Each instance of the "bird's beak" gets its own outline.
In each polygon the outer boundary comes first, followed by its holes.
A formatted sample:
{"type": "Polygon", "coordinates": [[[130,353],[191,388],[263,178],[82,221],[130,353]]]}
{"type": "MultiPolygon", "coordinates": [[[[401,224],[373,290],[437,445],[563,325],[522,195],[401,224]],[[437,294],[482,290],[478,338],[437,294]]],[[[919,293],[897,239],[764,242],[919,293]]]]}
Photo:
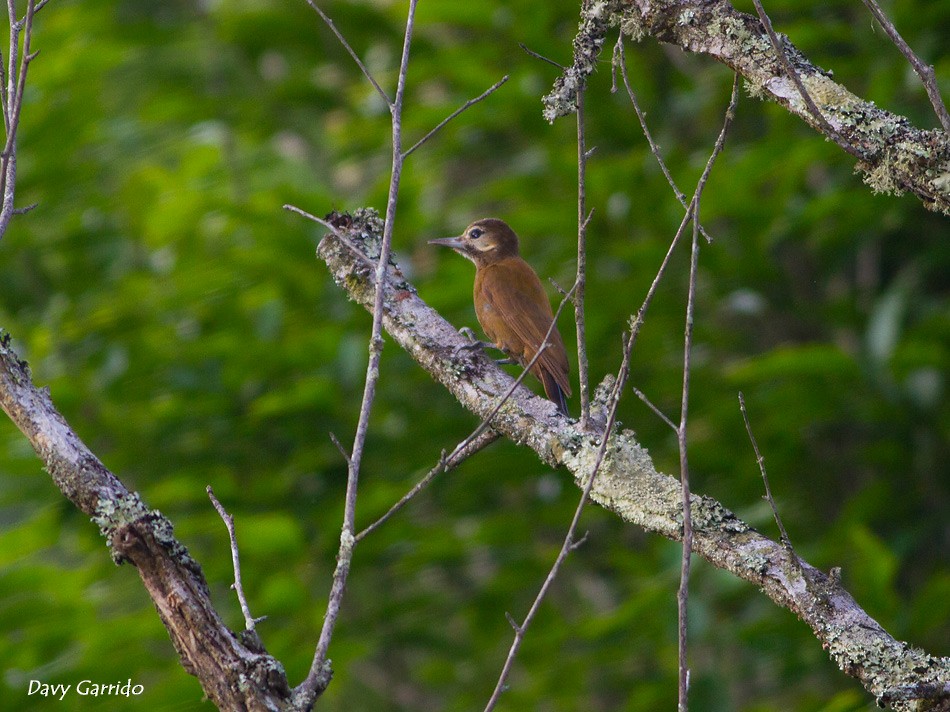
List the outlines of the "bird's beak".
{"type": "Polygon", "coordinates": [[[447,237],[445,238],[441,238],[429,240],[427,244],[442,245],[457,250],[463,248],[463,242],[461,237],[447,237]]]}

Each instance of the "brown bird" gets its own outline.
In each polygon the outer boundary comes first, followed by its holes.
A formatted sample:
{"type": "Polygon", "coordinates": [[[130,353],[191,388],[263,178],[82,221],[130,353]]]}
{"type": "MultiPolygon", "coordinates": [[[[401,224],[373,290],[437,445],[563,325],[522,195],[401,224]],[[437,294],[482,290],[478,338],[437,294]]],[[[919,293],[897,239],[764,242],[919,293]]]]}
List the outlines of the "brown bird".
{"type": "Polygon", "coordinates": [[[534,358],[550,329],[548,344],[529,371],[541,381],[547,396],[564,416],[569,415],[565,398],[571,394],[568,359],[562,339],[556,327],[552,327],[553,315],[548,298],[537,275],[527,262],[520,257],[518,236],[503,220],[487,217],[472,223],[461,236],[429,240],[430,244],[443,245],[451,248],[475,264],[474,302],[477,319],[484,331],[497,347],[524,367],[534,358]]]}

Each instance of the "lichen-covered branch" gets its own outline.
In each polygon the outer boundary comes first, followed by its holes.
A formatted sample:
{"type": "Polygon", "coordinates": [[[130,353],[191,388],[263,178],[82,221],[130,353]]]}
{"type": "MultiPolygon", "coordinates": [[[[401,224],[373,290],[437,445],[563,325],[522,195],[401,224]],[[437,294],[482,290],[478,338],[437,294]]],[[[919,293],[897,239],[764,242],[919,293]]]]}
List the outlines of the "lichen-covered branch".
{"type": "Polygon", "coordinates": [[[577,90],[593,71],[609,27],[619,27],[622,33],[638,41],[647,37],[677,46],[688,52],[708,55],[743,75],[752,94],[773,100],[829,138],[828,126],[862,157],[855,166],[873,191],[897,194],[913,192],[928,208],[950,215],[950,136],[944,131],[918,129],[905,117],[886,111],[857,96],[831,78],[831,74],[813,63],[782,35],[785,58],[820,112],[823,121],[814,115],[774,49],[765,28],[756,16],[738,12],[727,0],[608,0],[582,3],[580,29],[574,40],[574,61],[556,81],[553,90],[543,99],[545,116],[549,121],[576,111],[577,90]]]}
{"type": "MultiPolygon", "coordinates": [[[[859,680],[874,697],[900,710],[936,709],[946,701],[897,698],[908,690],[943,690],[950,679],[950,658],[935,657],[893,638],[857,604],[835,575],[826,574],[795,558],[784,546],[758,533],[713,498],[692,495],[693,550],[714,565],[756,585],[774,601],[806,622],[841,669],[859,680]]],[[[386,274],[383,327],[434,379],[444,385],[463,406],[481,418],[488,417],[513,380],[483,353],[460,348],[468,343],[453,326],[422,301],[395,263],[391,262],[386,274]]],[[[682,537],[682,502],[678,480],[656,471],[648,452],[636,440],[633,432],[616,430],[591,491],[591,500],[631,523],[675,541],[682,537]]],[[[599,444],[595,426],[589,431],[559,415],[553,403],[521,387],[512,394],[491,420],[491,427],[513,441],[533,449],[547,465],[566,468],[583,488],[594,466],[599,444]]],[[[335,235],[327,234],[318,247],[318,256],[326,262],[334,280],[356,302],[371,310],[375,293],[375,276],[365,257],[377,255],[381,223],[374,211],[360,210],[344,223],[345,242],[335,235]]],[[[591,423],[602,423],[612,378],[604,380],[592,399],[591,423]]]]}
{"type": "Polygon", "coordinates": [[[214,609],[200,567],[173,534],[171,522],[158,511],[148,509],[137,494],[128,490],[89,450],[54,407],[48,391],[34,387],[28,367],[10,347],[10,335],[0,329],[0,407],[28,439],[57,486],[72,503],[95,522],[108,541],[115,561],[134,564],[188,673],[197,676],[206,694],[222,710],[279,710],[290,700],[290,690],[281,664],[265,652],[255,636],[237,636],[227,628],[214,609]]]}

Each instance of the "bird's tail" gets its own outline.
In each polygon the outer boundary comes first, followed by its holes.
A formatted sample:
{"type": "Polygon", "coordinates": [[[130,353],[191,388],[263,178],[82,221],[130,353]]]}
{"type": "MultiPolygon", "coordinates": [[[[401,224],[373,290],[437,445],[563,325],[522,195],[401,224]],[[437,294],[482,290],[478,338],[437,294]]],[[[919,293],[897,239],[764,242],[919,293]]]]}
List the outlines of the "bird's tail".
{"type": "Polygon", "coordinates": [[[546,396],[550,400],[555,404],[559,412],[566,417],[570,417],[567,404],[567,398],[565,392],[549,372],[543,370],[542,375],[542,381],[546,396]]]}

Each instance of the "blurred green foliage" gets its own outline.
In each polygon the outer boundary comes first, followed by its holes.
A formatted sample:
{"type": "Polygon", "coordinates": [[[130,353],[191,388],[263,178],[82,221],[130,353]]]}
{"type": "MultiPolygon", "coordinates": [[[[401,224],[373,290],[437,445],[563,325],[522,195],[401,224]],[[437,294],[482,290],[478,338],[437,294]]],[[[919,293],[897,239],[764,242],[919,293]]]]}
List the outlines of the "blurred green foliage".
{"type": "MultiPolygon", "coordinates": [[[[305,3],[264,0],[54,0],[40,13],[19,145],[19,204],[40,207],[16,219],[0,246],[0,321],[73,427],[114,472],[175,522],[177,533],[202,563],[220,611],[240,628],[225,529],[203,492],[209,483],[236,518],[248,597],[265,643],[296,683],[305,675],[319,630],[339,535],[345,470],[327,431],[348,441],[355,426],[365,367],[369,315],[346,301],[312,253],[321,230],[280,208],[289,202],[316,213],[384,204],[389,174],[389,114],[334,37],[305,3]]],[[[718,498],[764,532],[775,532],[735,396],[742,389],[786,525],[801,554],[819,567],[841,566],[847,587],[890,633],[940,655],[950,653],[950,609],[947,374],[950,359],[948,222],[911,198],[873,195],[852,171],[852,160],[779,108],[743,96],[732,133],[703,198],[704,223],[716,240],[701,250],[690,430],[692,487],[718,498]]],[[[331,654],[337,675],[319,706],[328,710],[467,710],[481,708],[491,691],[513,635],[503,612],[523,616],[554,557],[578,496],[566,473],[549,471],[529,452],[501,442],[436,483],[359,548],[331,654]]],[[[403,126],[408,143],[507,73],[511,82],[456,120],[408,161],[400,197],[394,248],[423,297],[458,325],[473,324],[470,264],[424,244],[489,214],[506,218],[521,235],[525,254],[542,275],[569,285],[574,267],[576,157],[573,120],[544,123],[540,101],[556,70],[520,51],[518,43],[567,63],[578,9],[570,3],[427,0],[419,4],[403,126]]],[[[184,672],[132,568],[114,568],[95,529],[56,492],[23,437],[0,421],[0,709],[64,709],[62,703],[25,697],[27,682],[132,681],[147,688],[141,699],[69,697],[67,709],[208,709],[197,682],[184,672]]],[[[678,546],[637,530],[592,507],[581,524],[591,535],[565,567],[524,642],[502,710],[654,710],[675,708],[678,546]]],[[[587,321],[593,380],[617,369],[624,319],[639,306],[682,214],[645,144],[626,97],[611,93],[607,56],[588,93],[589,203],[596,210],[590,229],[587,321]]],[[[695,710],[855,710],[872,708],[860,685],[837,671],[805,626],[749,586],[698,561],[691,597],[692,702],[695,710]]],[[[476,422],[393,344],[386,348],[361,483],[358,522],[372,522],[476,422]]],[[[775,25],[852,90],[924,126],[936,125],[924,93],[907,65],[858,3],[772,1],[775,25]]],[[[726,68],[648,41],[627,49],[632,81],[681,189],[691,190],[719,129],[732,78],[726,68]]],[[[632,381],[670,414],[678,406],[688,250],[683,249],[659,292],[634,357],[632,381]]],[[[336,1],[323,4],[380,82],[392,92],[405,14],[404,3],[336,1]]],[[[937,70],[945,95],[950,92],[950,4],[922,1],[889,7],[900,32],[937,70]]],[[[678,469],[674,438],[640,401],[628,395],[620,414],[668,473],[678,469]]]]}

